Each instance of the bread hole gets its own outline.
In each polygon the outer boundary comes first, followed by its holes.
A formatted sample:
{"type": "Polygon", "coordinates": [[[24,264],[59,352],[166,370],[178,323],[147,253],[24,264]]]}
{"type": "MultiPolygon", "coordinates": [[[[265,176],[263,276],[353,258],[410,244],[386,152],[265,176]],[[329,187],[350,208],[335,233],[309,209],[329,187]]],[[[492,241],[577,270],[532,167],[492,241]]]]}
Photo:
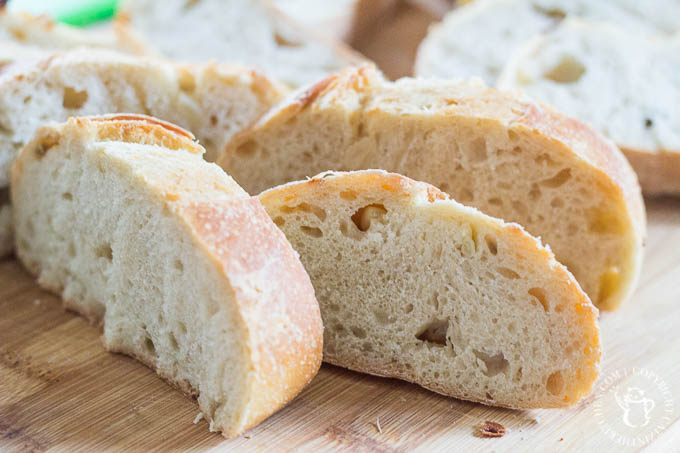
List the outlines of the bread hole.
{"type": "Polygon", "coordinates": [[[156,355],[156,350],[155,345],[153,341],[150,336],[146,335],[144,343],[144,346],[147,352],[151,355],[156,355]]]}
{"type": "Polygon", "coordinates": [[[471,202],[474,200],[474,194],[469,190],[465,188],[462,188],[455,196],[456,200],[463,204],[471,202]]]}
{"type": "Polygon", "coordinates": [[[178,81],[180,90],[184,92],[189,93],[193,92],[196,88],[196,81],[192,73],[186,69],[182,69],[180,72],[178,81]]]}
{"type": "Polygon", "coordinates": [[[31,101],[32,97],[32,96],[28,95],[30,96],[26,96],[23,100],[23,103],[26,104],[27,104],[31,101]]]}
{"type": "Polygon", "coordinates": [[[536,163],[540,165],[545,164],[549,165],[547,166],[552,166],[556,164],[556,162],[547,154],[544,153],[539,155],[534,159],[536,163]]]}
{"type": "Polygon", "coordinates": [[[305,234],[314,238],[319,238],[323,236],[323,233],[321,229],[316,227],[312,227],[304,225],[300,225],[300,230],[305,234]]]}
{"type": "Polygon", "coordinates": [[[564,382],[561,371],[556,371],[549,376],[547,380],[546,388],[549,393],[553,395],[559,395],[562,393],[564,386],[564,382]]]}
{"type": "Polygon", "coordinates": [[[487,200],[488,203],[493,206],[497,206],[499,207],[503,205],[503,201],[499,198],[491,198],[487,200]]]}
{"type": "Polygon", "coordinates": [[[565,184],[571,177],[571,170],[567,168],[560,171],[556,175],[551,178],[541,181],[541,183],[544,187],[553,188],[557,188],[565,184]]]}
{"type": "Polygon", "coordinates": [[[536,299],[543,307],[544,311],[548,312],[550,307],[547,298],[547,296],[544,289],[536,287],[532,287],[534,288],[529,289],[528,293],[536,299]]]}
{"type": "Polygon", "coordinates": [[[503,353],[499,352],[493,355],[488,354],[483,351],[473,349],[473,352],[479,361],[480,360],[484,365],[482,372],[488,377],[493,377],[500,373],[505,373],[509,366],[509,362],[505,358],[503,353]]]}
{"type": "Polygon", "coordinates": [[[507,328],[508,332],[513,333],[517,332],[516,331],[516,324],[514,322],[510,322],[507,328]]]}
{"type": "Polygon", "coordinates": [[[355,191],[351,190],[340,191],[339,196],[340,198],[348,201],[352,201],[356,199],[357,198],[357,194],[355,191]]]}
{"type": "Polygon", "coordinates": [[[217,126],[218,123],[218,119],[216,115],[211,115],[210,118],[210,122],[213,127],[217,126]]]}
{"type": "Polygon", "coordinates": [[[519,218],[527,218],[529,215],[529,211],[527,205],[521,201],[515,200],[513,202],[512,200],[512,205],[513,209],[519,218]]]}
{"type": "Polygon", "coordinates": [[[184,323],[180,321],[179,323],[178,321],[178,327],[180,331],[182,334],[186,334],[187,333],[187,329],[185,324],[184,323]]]}
{"type": "Polygon", "coordinates": [[[364,329],[359,327],[353,326],[352,328],[351,326],[351,331],[354,336],[358,338],[363,339],[367,337],[367,333],[364,329]]]}
{"type": "Polygon", "coordinates": [[[438,292],[435,291],[432,295],[430,299],[431,304],[436,312],[437,311],[439,310],[439,296],[438,292]]]}
{"type": "Polygon", "coordinates": [[[362,234],[355,226],[349,227],[348,223],[344,220],[340,220],[339,227],[341,234],[344,236],[354,240],[360,240],[363,238],[362,234]]]}
{"type": "Polygon", "coordinates": [[[407,314],[412,313],[414,309],[414,305],[410,303],[405,307],[404,312],[407,314]]]}
{"type": "Polygon", "coordinates": [[[180,260],[182,259],[175,259],[173,264],[175,269],[179,271],[179,272],[183,272],[184,270],[184,266],[182,261],[180,260]]]}
{"type": "Polygon", "coordinates": [[[373,350],[373,345],[368,341],[362,343],[361,348],[362,352],[372,352],[373,350]]]}
{"type": "Polygon", "coordinates": [[[534,201],[538,200],[541,196],[541,191],[538,185],[539,184],[534,183],[531,188],[528,194],[530,201],[534,201]]]}
{"type": "Polygon", "coordinates": [[[74,258],[76,255],[76,250],[75,245],[73,242],[69,242],[67,249],[67,252],[70,258],[74,258]]]}
{"type": "Polygon", "coordinates": [[[604,303],[616,293],[620,284],[621,274],[619,268],[611,265],[600,277],[597,298],[597,305],[604,303]]]}
{"type": "Polygon", "coordinates": [[[327,306],[328,310],[329,310],[333,312],[339,312],[340,308],[340,306],[336,304],[328,304],[327,306]]]}
{"type": "Polygon", "coordinates": [[[172,349],[176,351],[179,350],[179,346],[176,338],[174,334],[175,333],[170,332],[169,335],[169,341],[172,348],[172,349]]]}
{"type": "Polygon", "coordinates": [[[383,222],[383,218],[387,211],[383,204],[371,204],[357,210],[351,217],[352,222],[354,223],[358,230],[364,232],[370,229],[372,223],[375,221],[383,222]]]}
{"type": "Polygon", "coordinates": [[[236,152],[240,157],[249,158],[253,157],[255,155],[257,146],[253,140],[248,140],[243,143],[236,148],[236,152]]]}
{"type": "Polygon", "coordinates": [[[470,163],[478,163],[483,162],[487,160],[487,151],[486,140],[480,137],[476,139],[471,143],[470,156],[470,163]]]}
{"type": "Polygon", "coordinates": [[[288,214],[296,212],[301,212],[310,213],[316,216],[319,220],[324,221],[327,215],[325,210],[315,205],[313,205],[303,202],[298,205],[294,206],[282,206],[280,209],[282,213],[288,214]]]}
{"type": "Polygon", "coordinates": [[[274,39],[277,45],[283,47],[298,47],[302,46],[302,43],[289,39],[281,34],[275,31],[274,35],[274,39]]]}
{"type": "Polygon", "coordinates": [[[285,221],[283,217],[282,216],[278,216],[274,218],[273,217],[273,222],[279,227],[281,227],[285,225],[285,221]]]}
{"type": "Polygon", "coordinates": [[[497,255],[498,248],[497,247],[497,241],[495,237],[490,235],[485,235],[484,239],[486,244],[487,248],[492,255],[497,255]]]}
{"type": "Polygon", "coordinates": [[[508,132],[508,137],[511,142],[515,142],[519,141],[519,136],[516,131],[510,130],[508,132]]]}
{"type": "Polygon", "coordinates": [[[183,10],[187,10],[197,5],[199,5],[198,4],[200,0],[186,0],[183,6],[183,10]]]}
{"type": "Polygon", "coordinates": [[[64,89],[63,98],[63,107],[69,109],[81,109],[86,102],[88,98],[88,94],[86,90],[78,91],[71,87],[66,86],[64,89]]]}
{"type": "Polygon", "coordinates": [[[433,346],[442,347],[446,345],[446,335],[449,325],[448,319],[444,320],[435,320],[430,322],[421,328],[415,336],[419,340],[433,346]]]}
{"type": "Polygon", "coordinates": [[[564,84],[573,83],[579,80],[586,70],[583,64],[571,55],[567,55],[562,57],[558,64],[545,73],[544,77],[555,82],[564,84]]]}
{"type": "Polygon", "coordinates": [[[95,249],[95,256],[98,258],[104,258],[110,261],[112,260],[113,255],[111,246],[108,242],[99,246],[95,249]]]}
{"type": "Polygon", "coordinates": [[[372,310],[377,322],[380,324],[385,325],[391,324],[395,322],[394,318],[389,316],[385,311],[378,309],[372,310]]]}
{"type": "Polygon", "coordinates": [[[61,198],[65,200],[69,200],[69,201],[73,199],[73,197],[71,193],[69,192],[64,192],[66,193],[62,193],[61,198]]]}
{"type": "Polygon", "coordinates": [[[499,267],[498,269],[497,267],[497,272],[501,274],[504,277],[508,279],[519,279],[520,275],[516,272],[513,270],[506,267],[499,267]]]}
{"type": "Polygon", "coordinates": [[[519,367],[516,372],[513,379],[516,382],[520,382],[522,378],[523,371],[522,367],[519,367]]]}
{"type": "Polygon", "coordinates": [[[434,262],[439,261],[442,255],[443,251],[443,246],[441,243],[437,243],[435,247],[432,254],[432,261],[434,262]]]}
{"type": "Polygon", "coordinates": [[[532,8],[538,13],[552,19],[559,20],[563,20],[567,14],[562,10],[558,8],[548,8],[537,5],[532,5],[532,8]]]}
{"type": "Polygon", "coordinates": [[[34,150],[37,158],[40,159],[53,147],[59,144],[60,139],[60,135],[56,134],[50,134],[45,136],[42,141],[37,144],[34,150]]]}
{"type": "Polygon", "coordinates": [[[486,392],[486,399],[490,401],[494,401],[494,397],[493,396],[490,392],[486,392]]]}
{"type": "Polygon", "coordinates": [[[551,200],[550,206],[554,208],[562,208],[564,205],[564,201],[563,199],[559,197],[556,197],[551,200]]]}
{"type": "Polygon", "coordinates": [[[617,214],[613,209],[605,207],[596,207],[588,210],[589,221],[588,225],[590,232],[600,234],[623,235],[626,229],[625,225],[617,214]]]}

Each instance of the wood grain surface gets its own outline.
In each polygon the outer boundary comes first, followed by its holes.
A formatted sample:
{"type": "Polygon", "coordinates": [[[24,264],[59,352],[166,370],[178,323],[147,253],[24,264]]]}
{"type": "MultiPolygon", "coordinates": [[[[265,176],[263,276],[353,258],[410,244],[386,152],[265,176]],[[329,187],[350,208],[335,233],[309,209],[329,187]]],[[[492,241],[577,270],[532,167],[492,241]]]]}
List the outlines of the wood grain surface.
{"type": "Polygon", "coordinates": [[[106,353],[99,342],[99,329],[72,313],[64,311],[58,298],[41,290],[15,260],[0,262],[0,450],[5,451],[323,451],[439,451],[443,452],[510,451],[514,452],[621,451],[680,451],[680,257],[680,200],[648,200],[649,228],[646,258],[640,285],[633,298],[618,311],[601,315],[604,356],[601,384],[606,381],[606,391],[598,391],[572,410],[510,411],[447,398],[403,382],[362,375],[325,364],[310,386],[291,404],[239,438],[227,440],[209,430],[206,421],[193,422],[199,411],[195,402],[162,382],[152,371],[128,357],[106,353]],[[610,401],[604,412],[598,413],[598,401],[614,386],[625,386],[626,376],[620,373],[633,367],[652,371],[667,383],[674,405],[666,421],[663,402],[657,399],[651,422],[661,427],[646,444],[624,445],[628,438],[614,439],[606,434],[604,422],[621,427],[622,410],[610,401]],[[480,438],[476,429],[486,420],[499,422],[510,430],[503,438],[480,438]]]}

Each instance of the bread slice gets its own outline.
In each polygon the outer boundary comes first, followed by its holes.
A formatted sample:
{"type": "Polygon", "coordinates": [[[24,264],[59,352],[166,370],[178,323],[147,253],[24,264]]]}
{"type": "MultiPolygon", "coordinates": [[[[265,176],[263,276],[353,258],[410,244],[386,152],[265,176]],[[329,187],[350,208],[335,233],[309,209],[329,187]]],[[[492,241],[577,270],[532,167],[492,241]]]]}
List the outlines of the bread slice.
{"type": "Polygon", "coordinates": [[[328,35],[340,41],[352,42],[368,30],[397,3],[396,0],[336,0],[332,1],[304,0],[274,0],[274,4],[287,15],[306,27],[328,35]]]}
{"type": "Polygon", "coordinates": [[[571,19],[565,21],[552,31],[527,42],[510,61],[499,81],[499,88],[520,89],[539,100],[550,104],[567,114],[577,117],[591,124],[621,147],[638,174],[643,191],[649,194],[680,193],[680,76],[677,70],[680,65],[680,36],[674,39],[662,38],[651,39],[613,25],[571,19]]]}
{"type": "Polygon", "coordinates": [[[0,41],[7,42],[13,42],[23,47],[26,52],[66,50],[83,47],[96,48],[102,48],[143,55],[147,52],[146,48],[132,41],[122,38],[121,34],[116,33],[112,30],[89,30],[58,23],[46,16],[34,16],[27,13],[8,10],[0,6],[0,41]]]}
{"type": "Polygon", "coordinates": [[[605,1],[581,0],[477,0],[451,11],[440,24],[432,27],[428,35],[420,45],[415,66],[415,74],[419,76],[432,76],[445,78],[479,76],[488,84],[495,84],[509,58],[515,50],[536,34],[549,30],[566,17],[581,17],[593,20],[610,21],[630,32],[671,34],[680,30],[680,3],[675,0],[627,0],[605,1]]]}
{"type": "Polygon", "coordinates": [[[614,309],[629,296],[635,285],[640,268],[645,224],[644,206],[635,174],[619,150],[591,128],[542,105],[488,88],[481,84],[427,79],[404,79],[389,83],[369,67],[328,78],[273,109],[249,128],[234,136],[218,163],[251,193],[328,170],[352,170],[380,168],[434,184],[461,202],[478,208],[488,215],[519,223],[550,246],[560,262],[567,266],[596,305],[605,310],[614,309]]]}
{"type": "Polygon", "coordinates": [[[269,218],[258,200],[248,196],[230,177],[201,158],[202,149],[191,135],[174,126],[148,117],[122,116],[71,119],[65,124],[42,127],[20,155],[12,172],[12,192],[18,257],[43,287],[62,295],[65,306],[103,324],[103,343],[108,350],[128,354],[145,363],[171,384],[198,398],[199,407],[212,428],[228,437],[235,436],[272,414],[293,398],[315,375],[320,365],[322,348],[322,323],[310,280],[290,244],[269,218]]]}
{"type": "Polygon", "coordinates": [[[324,361],[366,373],[408,380],[445,395],[512,408],[571,407],[591,391],[599,370],[600,349],[597,311],[573,277],[539,241],[514,224],[509,224],[457,203],[433,186],[379,170],[322,174],[311,179],[276,187],[259,194],[259,200],[299,253],[316,291],[324,324],[324,361]]]}
{"type": "Polygon", "coordinates": [[[128,39],[142,43],[147,42],[150,47],[171,59],[194,62],[203,62],[213,60],[244,64],[261,68],[266,73],[291,86],[296,87],[365,60],[342,45],[306,30],[268,2],[261,0],[202,0],[198,1],[172,0],[161,2],[153,0],[125,0],[119,22],[131,24],[132,31],[127,33],[128,39]],[[186,29],[186,34],[177,32],[186,29]]]}
{"type": "MultiPolygon", "coordinates": [[[[102,50],[87,49],[69,52],[26,65],[14,65],[0,76],[0,188],[7,186],[10,166],[20,149],[32,136],[37,128],[49,121],[64,121],[73,115],[91,115],[122,112],[150,114],[175,123],[194,131],[208,151],[205,157],[214,161],[218,151],[224,147],[234,133],[244,128],[284,97],[286,89],[254,70],[232,65],[219,65],[212,63],[201,65],[176,65],[158,60],[148,59],[102,50]]],[[[0,245],[0,249],[11,249],[11,242],[0,245]]]]}

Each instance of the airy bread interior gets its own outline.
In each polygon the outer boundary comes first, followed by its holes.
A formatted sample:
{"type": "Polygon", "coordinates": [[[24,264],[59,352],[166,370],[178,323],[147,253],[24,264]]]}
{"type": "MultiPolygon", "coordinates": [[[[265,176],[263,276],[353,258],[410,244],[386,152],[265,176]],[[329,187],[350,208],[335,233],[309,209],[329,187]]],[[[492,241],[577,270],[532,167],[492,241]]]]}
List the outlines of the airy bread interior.
{"type": "MultiPolygon", "coordinates": [[[[280,408],[302,388],[318,370],[321,356],[308,353],[320,347],[320,318],[314,319],[313,289],[298,280],[278,249],[289,247],[259,205],[218,167],[201,159],[202,149],[188,140],[179,140],[179,148],[173,148],[171,133],[153,143],[154,130],[140,132],[134,142],[88,135],[76,119],[62,128],[43,128],[23,152],[15,166],[12,183],[18,257],[32,273],[38,275],[40,285],[62,295],[65,306],[104,324],[103,342],[109,350],[134,356],[179,388],[198,397],[199,406],[212,428],[232,437],[280,408]],[[262,298],[254,296],[256,288],[277,280],[267,277],[265,265],[252,270],[244,284],[236,273],[230,273],[229,253],[236,253],[226,231],[238,222],[246,218],[252,235],[241,235],[235,240],[251,242],[237,246],[255,255],[250,261],[262,262],[261,252],[279,264],[276,272],[298,291],[293,301],[284,293],[272,298],[268,291],[258,290],[262,298]],[[282,330],[296,344],[282,355],[259,340],[266,334],[269,342],[278,339],[278,330],[282,330]],[[300,313],[296,321],[280,317],[289,310],[288,304],[294,304],[300,313]],[[283,323],[262,333],[258,323],[283,323]],[[264,362],[253,349],[267,356],[264,362]],[[243,298],[248,297],[248,306],[243,308],[243,298]],[[270,372],[279,380],[270,381],[270,372]],[[299,381],[291,377],[305,375],[299,381]]],[[[119,134],[129,134],[135,128],[123,122],[119,134]]]]}
{"type": "Polygon", "coordinates": [[[603,309],[615,309],[633,290],[639,271],[644,223],[644,209],[636,177],[620,151],[585,125],[562,116],[546,107],[487,88],[481,84],[428,79],[402,79],[394,83],[384,81],[369,69],[352,71],[324,81],[270,112],[251,128],[235,136],[218,163],[250,193],[329,170],[352,170],[380,168],[433,184],[463,203],[478,208],[487,214],[520,224],[551,247],[560,262],[567,266],[596,305],[603,309]]]}
{"type": "Polygon", "coordinates": [[[621,147],[631,161],[639,176],[643,190],[648,193],[680,192],[680,77],[675,68],[680,67],[680,36],[674,39],[648,37],[614,25],[569,19],[563,22],[559,27],[528,42],[511,58],[497,84],[502,89],[518,89],[539,100],[548,103],[566,114],[577,117],[591,124],[621,147]],[[669,162],[666,167],[653,164],[665,153],[676,155],[675,162],[669,162]]]}
{"type": "Polygon", "coordinates": [[[445,394],[490,404],[519,408],[571,406],[588,393],[598,373],[600,351],[596,318],[597,312],[568,271],[554,260],[553,255],[517,225],[508,224],[456,203],[434,187],[379,170],[320,175],[312,179],[273,188],[258,196],[269,213],[299,253],[314,285],[324,321],[324,361],[356,370],[405,379],[445,394]]]}
{"type": "Polygon", "coordinates": [[[435,76],[444,78],[461,77],[480,77],[488,84],[495,84],[512,54],[528,40],[556,26],[566,17],[581,17],[589,20],[606,21],[617,24],[627,31],[648,34],[658,33],[668,35],[680,30],[676,17],[680,17],[680,4],[674,0],[650,0],[643,2],[636,0],[597,1],[588,0],[478,0],[456,8],[446,15],[443,21],[432,28],[419,47],[415,67],[415,74],[419,76],[435,76]]]}

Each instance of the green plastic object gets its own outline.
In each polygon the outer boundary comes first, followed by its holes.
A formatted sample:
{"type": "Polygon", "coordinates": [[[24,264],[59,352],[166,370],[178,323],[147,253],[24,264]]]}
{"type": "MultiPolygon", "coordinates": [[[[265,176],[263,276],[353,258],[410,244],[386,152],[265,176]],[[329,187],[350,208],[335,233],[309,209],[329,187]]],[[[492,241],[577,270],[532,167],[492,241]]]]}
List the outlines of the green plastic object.
{"type": "Polygon", "coordinates": [[[110,19],[114,16],[117,8],[118,0],[10,0],[7,5],[10,9],[19,11],[22,10],[34,14],[46,14],[58,21],[68,24],[78,26],[86,26],[98,22],[110,19]]]}

